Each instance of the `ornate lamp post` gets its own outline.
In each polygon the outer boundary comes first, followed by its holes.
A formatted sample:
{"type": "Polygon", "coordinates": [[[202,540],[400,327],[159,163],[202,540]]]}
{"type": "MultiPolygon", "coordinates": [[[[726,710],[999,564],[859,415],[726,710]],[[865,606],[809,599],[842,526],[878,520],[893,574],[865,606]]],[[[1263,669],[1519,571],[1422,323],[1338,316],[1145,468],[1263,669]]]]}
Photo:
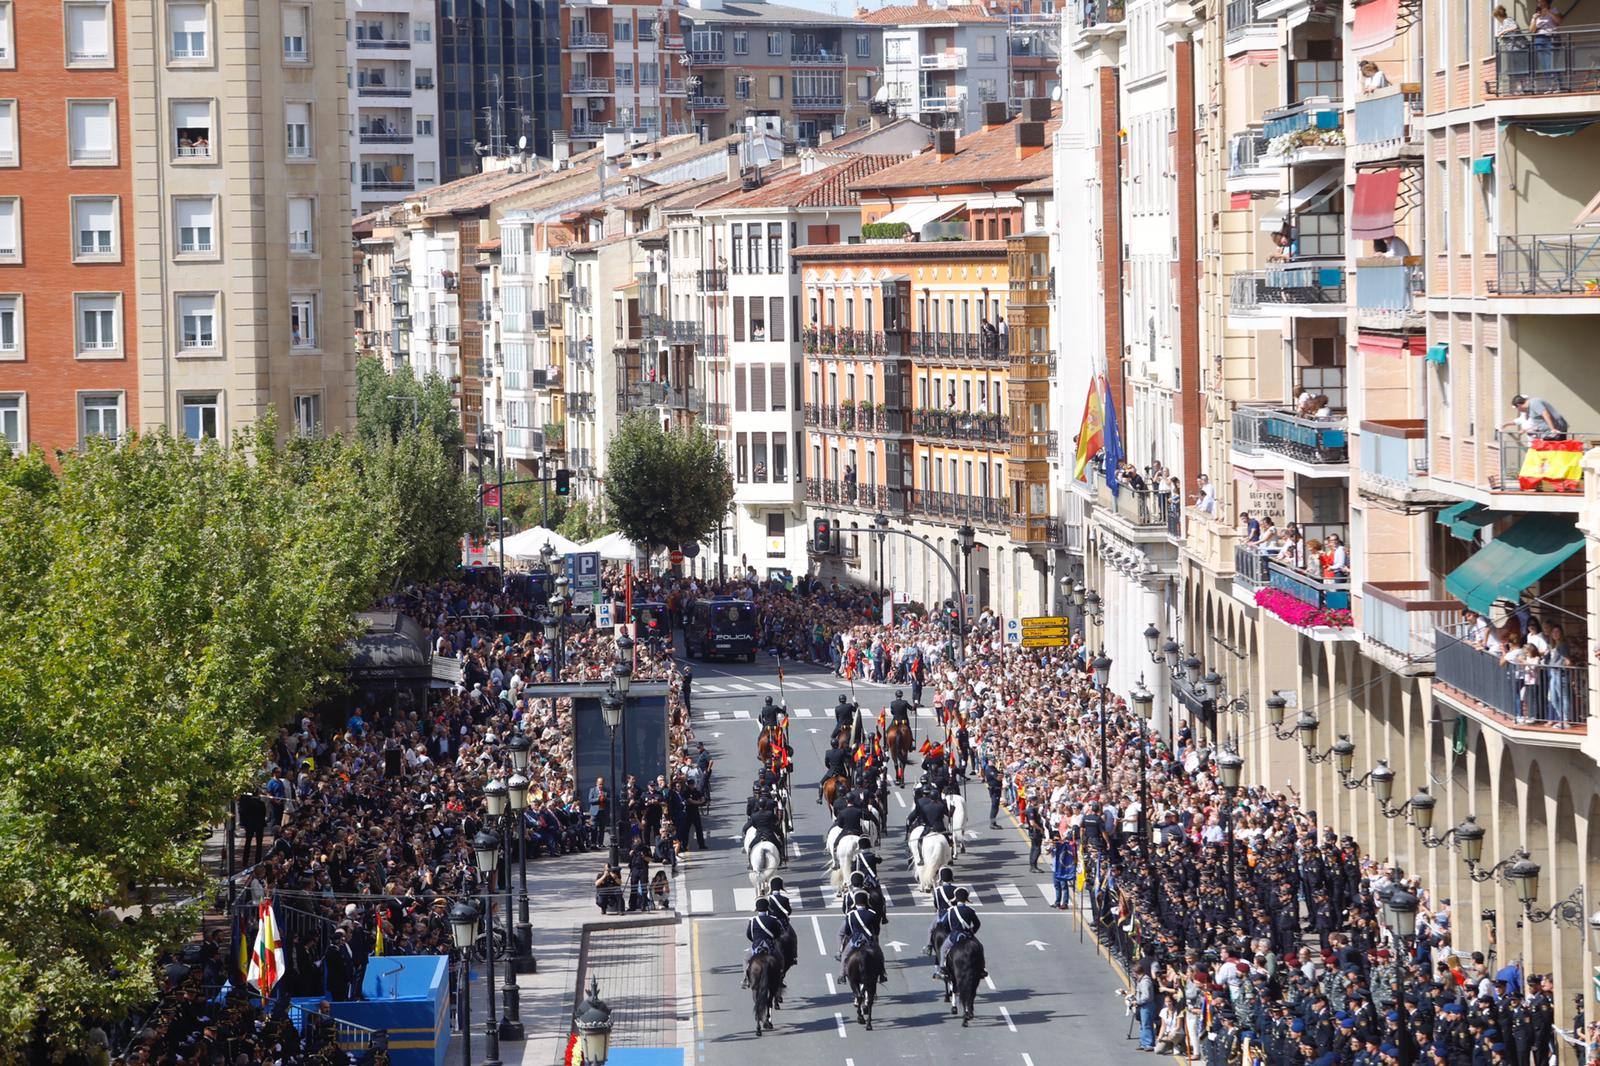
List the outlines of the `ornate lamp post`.
{"type": "Polygon", "coordinates": [[[1407,1015],[1404,994],[1405,962],[1410,950],[1410,942],[1415,933],[1419,902],[1416,896],[1397,885],[1393,887],[1384,903],[1385,919],[1396,940],[1397,949],[1394,970],[1394,994],[1400,1042],[1400,1066],[1410,1066],[1415,1060],[1415,1052],[1407,1025],[1407,1015]]]}
{"type": "Polygon", "coordinates": [[[1109,688],[1109,676],[1112,664],[1103,647],[1092,663],[1095,683],[1100,693],[1099,724],[1100,746],[1100,775],[1102,793],[1109,789],[1109,770],[1107,740],[1107,700],[1109,688]]]}
{"type": "Polygon", "coordinates": [[[577,1032],[585,1066],[605,1066],[608,1058],[610,1037],[613,1027],[610,1008],[599,996],[597,981],[591,976],[591,983],[584,1001],[578,1007],[574,1016],[574,1027],[577,1032]]]}
{"type": "MultiPolygon", "coordinates": [[[[500,835],[483,829],[473,837],[472,844],[477,868],[483,880],[483,895],[485,922],[485,953],[487,960],[487,995],[489,1007],[486,1023],[486,1055],[482,1066],[500,1066],[498,1026],[495,1017],[495,947],[494,942],[495,924],[493,916],[493,882],[501,844],[500,835]]],[[[485,786],[486,803],[493,812],[495,802],[490,799],[490,788],[485,786]]],[[[504,788],[502,783],[499,804],[505,803],[504,788]]],[[[491,785],[500,783],[491,780],[491,785]]]]}
{"type": "Polygon", "coordinates": [[[1235,798],[1239,789],[1244,760],[1236,751],[1224,750],[1217,758],[1218,771],[1225,797],[1224,815],[1227,846],[1228,911],[1230,925],[1236,913],[1236,892],[1234,856],[1233,808],[1235,798]]]}
{"type": "Polygon", "coordinates": [[[479,917],[477,909],[469,900],[457,901],[451,908],[448,915],[453,941],[460,954],[459,985],[461,1004],[462,1066],[473,1066],[471,1055],[470,958],[475,941],[479,917]]]}
{"type": "Polygon", "coordinates": [[[1151,861],[1150,851],[1151,841],[1151,828],[1149,822],[1148,775],[1148,728],[1153,716],[1154,695],[1141,683],[1131,693],[1131,700],[1137,710],[1140,723],[1139,749],[1140,757],[1140,809],[1137,825],[1140,838],[1141,858],[1149,884],[1150,899],[1152,907],[1156,906],[1159,898],[1158,880],[1151,861]]]}
{"type": "Polygon", "coordinates": [[[531,744],[523,733],[517,733],[510,742],[511,754],[514,772],[506,783],[510,813],[517,826],[517,837],[520,890],[518,905],[518,921],[515,938],[516,949],[510,964],[511,972],[519,974],[537,972],[537,965],[531,950],[531,927],[527,884],[526,827],[526,813],[530,781],[525,772],[531,744]]]}

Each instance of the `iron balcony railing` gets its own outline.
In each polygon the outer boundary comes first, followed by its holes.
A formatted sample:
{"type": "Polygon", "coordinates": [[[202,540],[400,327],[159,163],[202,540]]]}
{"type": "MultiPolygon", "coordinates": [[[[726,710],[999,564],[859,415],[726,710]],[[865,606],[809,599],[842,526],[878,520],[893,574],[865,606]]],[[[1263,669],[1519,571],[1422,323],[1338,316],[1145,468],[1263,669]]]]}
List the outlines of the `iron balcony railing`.
{"type": "Polygon", "coordinates": [[[595,409],[593,393],[588,392],[567,392],[566,397],[566,408],[569,415],[592,415],[595,409]]]}
{"type": "Polygon", "coordinates": [[[727,269],[701,269],[697,271],[697,288],[702,293],[723,293],[727,291],[727,282],[728,274],[727,269]]]}
{"type": "Polygon", "coordinates": [[[805,352],[862,358],[879,357],[887,355],[887,342],[883,331],[862,330],[827,326],[823,327],[805,327],[802,332],[802,341],[805,352]]]}
{"type": "Polygon", "coordinates": [[[1517,235],[1501,236],[1498,241],[1496,291],[1502,295],[1600,295],[1600,232],[1579,234],[1517,235]]]}
{"type": "Polygon", "coordinates": [[[1503,96],[1600,91],[1600,26],[1558,30],[1552,34],[1513,33],[1496,38],[1495,73],[1486,88],[1491,95],[1503,96]]]}
{"type": "Polygon", "coordinates": [[[724,402],[710,402],[705,405],[704,410],[705,419],[709,424],[725,426],[729,424],[730,410],[729,405],[724,402]]]}
{"type": "Polygon", "coordinates": [[[1007,444],[1011,438],[1004,416],[997,413],[980,413],[919,409],[912,412],[912,432],[926,438],[1000,444],[1007,444]]]}
{"type": "Polygon", "coordinates": [[[802,408],[805,425],[823,429],[835,429],[845,432],[888,434],[903,434],[906,421],[903,412],[864,402],[848,402],[841,404],[806,403],[802,408]]]}
{"type": "Polygon", "coordinates": [[[662,93],[665,95],[685,95],[687,91],[687,87],[685,79],[677,78],[664,78],[661,84],[662,93]]]}
{"type": "Polygon", "coordinates": [[[791,63],[798,66],[815,66],[824,67],[845,66],[846,60],[843,51],[837,49],[833,51],[821,51],[813,53],[792,53],[790,57],[791,63]]]}
{"type": "Polygon", "coordinates": [[[611,78],[597,77],[573,76],[568,90],[573,94],[580,95],[611,94],[611,78]]]}
{"type": "Polygon", "coordinates": [[[1261,443],[1268,450],[1310,464],[1339,464],[1348,462],[1348,433],[1345,418],[1329,419],[1308,418],[1282,411],[1275,411],[1267,415],[1261,430],[1261,443]]]}
{"type": "Polygon", "coordinates": [[[726,52],[722,49],[704,50],[691,47],[689,54],[689,66],[694,67],[705,67],[726,65],[727,60],[726,52]]]}
{"type": "Polygon", "coordinates": [[[1237,544],[1234,549],[1234,581],[1251,589],[1260,589],[1269,583],[1268,566],[1269,556],[1251,545],[1237,544]]]}
{"type": "Polygon", "coordinates": [[[807,501],[857,507],[864,510],[879,511],[889,506],[889,489],[882,484],[865,484],[853,479],[826,479],[813,477],[806,480],[806,497],[807,501]]]}
{"type": "Polygon", "coordinates": [[[1263,113],[1263,132],[1269,142],[1283,135],[1308,130],[1334,130],[1342,127],[1343,118],[1338,99],[1315,99],[1269,110],[1263,113]]]}
{"type": "Polygon", "coordinates": [[[686,104],[690,110],[710,111],[715,110],[727,110],[727,104],[726,97],[721,95],[715,96],[690,96],[686,104]]]}
{"type": "Polygon", "coordinates": [[[794,109],[802,111],[839,110],[843,105],[843,95],[838,95],[810,96],[796,96],[793,100],[794,109]]]}
{"type": "Polygon", "coordinates": [[[1336,305],[1345,301],[1344,269],[1336,266],[1300,265],[1234,273],[1230,278],[1231,310],[1240,313],[1249,313],[1286,306],[1336,305]]]}
{"type": "MultiPolygon", "coordinates": [[[[1520,434],[1497,429],[1495,435],[1499,458],[1499,481],[1490,487],[1505,492],[1521,491],[1521,472],[1529,447],[1520,434]]],[[[1537,488],[1539,492],[1580,495],[1584,492],[1581,480],[1563,485],[1543,480],[1537,488]]],[[[1581,441],[1590,448],[1600,445],[1600,435],[1588,433],[1571,433],[1570,439],[1581,441]]]]}
{"type": "MultiPolygon", "coordinates": [[[[1255,170],[1264,166],[1267,153],[1267,138],[1261,129],[1251,129],[1233,136],[1229,141],[1230,163],[1230,175],[1238,176],[1248,171],[1255,170]]],[[[1254,0],[1244,0],[1244,2],[1254,2],[1254,0]]]]}
{"type": "Polygon", "coordinates": [[[912,357],[964,359],[998,359],[1007,357],[1006,344],[997,333],[966,333],[915,331],[910,334],[910,348],[912,357]]]}
{"type": "Polygon", "coordinates": [[[1114,24],[1123,22],[1125,17],[1125,6],[1122,0],[1080,0],[1078,8],[1081,25],[1086,28],[1099,24],[1114,24]]]}
{"type": "Polygon", "coordinates": [[[1332,610],[1349,610],[1351,602],[1349,578],[1325,578],[1314,574],[1302,572],[1275,558],[1267,558],[1268,585],[1288,593],[1301,602],[1314,607],[1332,610]]]}
{"type": "Polygon", "coordinates": [[[1463,627],[1440,627],[1435,636],[1435,683],[1446,685],[1516,724],[1544,724],[1553,726],[1586,728],[1589,715],[1589,689],[1586,664],[1580,658],[1570,666],[1543,662],[1504,661],[1503,656],[1471,644],[1463,627]]]}
{"type": "Polygon", "coordinates": [[[701,325],[697,322],[681,320],[670,320],[667,327],[667,337],[670,343],[675,345],[696,344],[700,343],[703,337],[703,331],[701,325]]]}
{"type": "Polygon", "coordinates": [[[571,34],[568,43],[570,48],[580,50],[603,50],[611,48],[610,34],[601,32],[584,32],[571,34]]]}
{"type": "Polygon", "coordinates": [[[1262,5],[1262,0],[1229,0],[1225,10],[1226,39],[1232,40],[1243,35],[1251,29],[1257,27],[1275,26],[1275,20],[1262,19],[1259,14],[1259,10],[1262,5]]]}
{"type": "Polygon", "coordinates": [[[960,493],[912,489],[910,495],[910,510],[915,513],[939,519],[962,520],[989,526],[1009,526],[1011,519],[1010,501],[1006,498],[974,496],[960,493]]]}
{"type": "Polygon", "coordinates": [[[383,130],[362,130],[359,135],[361,143],[368,144],[408,144],[413,143],[414,137],[412,133],[383,130]]]}
{"type": "Polygon", "coordinates": [[[1266,419],[1270,413],[1270,408],[1240,406],[1235,408],[1232,414],[1232,424],[1231,445],[1232,449],[1246,455],[1260,455],[1264,448],[1263,427],[1266,419]]]}

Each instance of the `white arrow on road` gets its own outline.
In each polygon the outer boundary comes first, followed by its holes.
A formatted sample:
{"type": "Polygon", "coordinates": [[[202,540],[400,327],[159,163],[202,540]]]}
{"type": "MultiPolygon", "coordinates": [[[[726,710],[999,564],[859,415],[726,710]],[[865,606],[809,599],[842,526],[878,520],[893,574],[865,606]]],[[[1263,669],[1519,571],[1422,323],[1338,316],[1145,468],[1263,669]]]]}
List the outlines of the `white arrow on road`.
{"type": "Polygon", "coordinates": [[[908,946],[907,944],[897,941],[890,941],[886,944],[893,949],[896,954],[900,953],[904,947],[908,946]]]}
{"type": "Polygon", "coordinates": [[[808,729],[808,733],[815,734],[819,732],[819,729],[815,728],[808,729]]]}
{"type": "Polygon", "coordinates": [[[715,738],[720,738],[723,734],[719,732],[714,732],[710,734],[712,738],[717,739],[715,738]]]}
{"type": "Polygon", "coordinates": [[[1047,945],[1043,942],[1036,940],[1031,940],[1026,943],[1030,946],[1035,946],[1040,952],[1044,951],[1047,945]]]}

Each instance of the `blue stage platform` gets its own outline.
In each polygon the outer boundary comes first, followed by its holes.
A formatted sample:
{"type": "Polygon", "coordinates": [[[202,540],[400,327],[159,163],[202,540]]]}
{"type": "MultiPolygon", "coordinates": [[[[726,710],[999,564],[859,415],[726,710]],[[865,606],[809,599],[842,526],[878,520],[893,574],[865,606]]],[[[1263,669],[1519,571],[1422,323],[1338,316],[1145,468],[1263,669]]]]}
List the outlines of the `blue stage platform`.
{"type": "MultiPolygon", "coordinates": [[[[387,1030],[392,1066],[443,1066],[449,1047],[448,958],[444,956],[381,956],[370,958],[363,982],[364,1000],[331,1003],[331,1012],[336,1019],[361,1029],[340,1031],[342,1044],[347,1035],[366,1036],[359,1030],[387,1030]]],[[[319,997],[295,998],[294,1007],[316,1010],[319,997]]]]}

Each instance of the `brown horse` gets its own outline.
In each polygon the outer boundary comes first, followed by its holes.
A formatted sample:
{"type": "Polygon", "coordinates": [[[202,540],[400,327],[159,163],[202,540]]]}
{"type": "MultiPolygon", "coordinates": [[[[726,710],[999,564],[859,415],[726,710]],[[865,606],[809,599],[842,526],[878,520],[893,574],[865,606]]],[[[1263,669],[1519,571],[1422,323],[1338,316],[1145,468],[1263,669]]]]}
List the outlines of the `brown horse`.
{"type": "Polygon", "coordinates": [[[781,750],[788,745],[785,731],[780,727],[763,727],[758,739],[758,758],[763,765],[768,765],[775,750],[781,750]]]}
{"type": "Polygon", "coordinates": [[[831,776],[822,783],[820,791],[821,801],[831,812],[836,796],[840,789],[846,787],[846,779],[838,776],[831,776]]]}
{"type": "Polygon", "coordinates": [[[895,769],[896,784],[903,787],[906,768],[912,748],[912,736],[909,724],[897,722],[890,726],[886,735],[886,744],[895,769]]]}

